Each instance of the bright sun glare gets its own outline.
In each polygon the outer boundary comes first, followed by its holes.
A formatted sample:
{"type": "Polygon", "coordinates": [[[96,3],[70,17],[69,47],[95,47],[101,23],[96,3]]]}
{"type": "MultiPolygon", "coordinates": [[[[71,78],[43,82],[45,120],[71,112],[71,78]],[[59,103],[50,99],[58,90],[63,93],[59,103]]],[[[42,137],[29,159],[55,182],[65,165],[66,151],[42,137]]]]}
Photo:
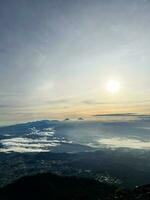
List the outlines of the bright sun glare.
{"type": "Polygon", "coordinates": [[[106,86],[107,91],[113,94],[119,92],[120,88],[120,83],[119,82],[115,80],[112,80],[108,82],[106,86]]]}

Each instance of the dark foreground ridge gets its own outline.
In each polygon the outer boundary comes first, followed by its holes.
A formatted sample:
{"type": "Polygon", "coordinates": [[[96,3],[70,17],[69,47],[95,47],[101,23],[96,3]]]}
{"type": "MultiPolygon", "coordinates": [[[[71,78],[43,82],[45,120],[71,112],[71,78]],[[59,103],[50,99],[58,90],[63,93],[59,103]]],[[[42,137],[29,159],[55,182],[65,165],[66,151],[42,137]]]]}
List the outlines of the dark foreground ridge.
{"type": "Polygon", "coordinates": [[[122,190],[112,185],[104,184],[94,180],[84,178],[70,177],[64,177],[48,173],[46,174],[40,174],[32,176],[24,177],[20,179],[14,183],[10,184],[5,187],[0,189],[0,199],[3,200],[16,199],[14,200],[23,199],[37,199],[48,200],[46,199],[53,200],[63,199],[70,200],[116,200],[114,199],[121,200],[150,200],[150,185],[139,187],[131,191],[122,190]]]}
{"type": "Polygon", "coordinates": [[[113,193],[115,189],[115,187],[109,186],[107,185],[90,179],[73,177],[64,177],[55,175],[48,173],[46,174],[40,174],[32,176],[24,177],[20,179],[14,183],[8,185],[0,190],[0,198],[1,200],[6,199],[40,199],[44,200],[66,199],[70,200],[73,199],[77,199],[81,200],[83,199],[90,200],[99,199],[99,197],[102,199],[108,195],[108,193],[113,193]]]}

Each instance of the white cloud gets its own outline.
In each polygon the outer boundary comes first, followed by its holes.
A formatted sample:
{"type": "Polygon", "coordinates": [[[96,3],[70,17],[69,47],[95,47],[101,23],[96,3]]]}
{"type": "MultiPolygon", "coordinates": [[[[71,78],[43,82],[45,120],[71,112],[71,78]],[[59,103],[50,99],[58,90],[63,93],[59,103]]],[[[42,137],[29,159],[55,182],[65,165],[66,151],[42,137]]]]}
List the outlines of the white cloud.
{"type": "Polygon", "coordinates": [[[120,148],[122,147],[123,148],[141,149],[150,149],[150,141],[143,141],[136,139],[131,139],[125,138],[115,137],[113,138],[107,138],[101,139],[98,141],[99,143],[107,146],[107,147],[120,148]]]}

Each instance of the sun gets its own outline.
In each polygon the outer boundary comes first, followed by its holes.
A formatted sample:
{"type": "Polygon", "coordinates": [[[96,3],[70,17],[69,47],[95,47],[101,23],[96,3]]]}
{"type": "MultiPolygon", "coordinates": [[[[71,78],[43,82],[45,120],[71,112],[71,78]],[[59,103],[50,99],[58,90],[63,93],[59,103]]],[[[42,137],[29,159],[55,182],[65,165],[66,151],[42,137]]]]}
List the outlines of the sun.
{"type": "Polygon", "coordinates": [[[106,87],[107,91],[113,94],[116,93],[118,93],[120,89],[120,85],[119,81],[115,80],[111,80],[107,83],[106,87]]]}

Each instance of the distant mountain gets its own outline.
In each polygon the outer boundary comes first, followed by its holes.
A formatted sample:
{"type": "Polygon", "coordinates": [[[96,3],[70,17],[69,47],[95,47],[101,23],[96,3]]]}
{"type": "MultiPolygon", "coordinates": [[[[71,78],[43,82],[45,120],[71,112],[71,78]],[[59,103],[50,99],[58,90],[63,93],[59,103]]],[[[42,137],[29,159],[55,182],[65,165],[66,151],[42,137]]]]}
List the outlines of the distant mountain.
{"type": "Polygon", "coordinates": [[[41,121],[30,122],[26,123],[13,125],[10,126],[0,127],[0,152],[39,152],[43,151],[64,152],[75,153],[84,151],[88,151],[93,150],[93,148],[85,144],[81,144],[77,142],[73,142],[70,138],[65,135],[66,133],[66,129],[70,123],[67,123],[63,121],[53,120],[43,120],[41,121]]]}
{"type": "Polygon", "coordinates": [[[43,120],[39,121],[29,122],[26,123],[18,124],[7,126],[0,127],[0,135],[9,134],[13,135],[22,134],[26,134],[30,132],[31,128],[35,127],[37,129],[49,128],[51,126],[57,125],[60,121],[56,120],[43,120]]]}
{"type": "Polygon", "coordinates": [[[0,189],[0,200],[9,200],[16,199],[14,200],[23,199],[32,199],[32,200],[36,199],[48,200],[46,199],[55,200],[64,200],[62,199],[69,200],[116,200],[114,199],[121,200],[150,200],[150,185],[138,187],[132,190],[127,190],[118,188],[115,186],[106,184],[93,180],[84,178],[70,177],[65,177],[54,175],[49,173],[47,174],[40,174],[32,176],[24,177],[12,184],[0,189]]]}
{"type": "Polygon", "coordinates": [[[69,118],[65,118],[64,121],[70,121],[70,119],[69,118]]]}
{"type": "Polygon", "coordinates": [[[79,121],[82,120],[80,121],[84,120],[82,117],[79,117],[78,119],[79,121]]]}

